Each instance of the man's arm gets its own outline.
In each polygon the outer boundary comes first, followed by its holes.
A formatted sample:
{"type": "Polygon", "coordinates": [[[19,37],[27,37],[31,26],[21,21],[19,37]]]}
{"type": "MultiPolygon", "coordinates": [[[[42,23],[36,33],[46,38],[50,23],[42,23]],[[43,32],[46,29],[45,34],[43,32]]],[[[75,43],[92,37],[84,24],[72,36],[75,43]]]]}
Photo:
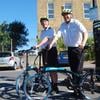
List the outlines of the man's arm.
{"type": "Polygon", "coordinates": [[[85,45],[88,38],[88,33],[87,32],[83,32],[83,39],[81,45],[78,47],[83,48],[84,48],[85,45]]]}
{"type": "Polygon", "coordinates": [[[48,37],[45,37],[40,43],[36,45],[36,49],[37,48],[41,46],[46,43],[49,39],[48,37]]]}
{"type": "Polygon", "coordinates": [[[54,39],[52,41],[49,46],[49,49],[51,49],[54,43],[56,43],[59,37],[57,36],[59,35],[55,35],[54,39]]]}

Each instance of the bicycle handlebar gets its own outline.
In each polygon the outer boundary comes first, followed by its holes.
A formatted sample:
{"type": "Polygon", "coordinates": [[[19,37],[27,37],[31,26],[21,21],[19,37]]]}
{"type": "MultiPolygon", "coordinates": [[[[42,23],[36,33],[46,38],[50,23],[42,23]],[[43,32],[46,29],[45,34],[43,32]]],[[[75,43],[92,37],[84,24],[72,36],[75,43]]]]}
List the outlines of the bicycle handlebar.
{"type": "Polygon", "coordinates": [[[18,54],[31,52],[35,52],[35,50],[38,50],[34,47],[32,47],[26,50],[22,50],[18,51],[18,54]]]}

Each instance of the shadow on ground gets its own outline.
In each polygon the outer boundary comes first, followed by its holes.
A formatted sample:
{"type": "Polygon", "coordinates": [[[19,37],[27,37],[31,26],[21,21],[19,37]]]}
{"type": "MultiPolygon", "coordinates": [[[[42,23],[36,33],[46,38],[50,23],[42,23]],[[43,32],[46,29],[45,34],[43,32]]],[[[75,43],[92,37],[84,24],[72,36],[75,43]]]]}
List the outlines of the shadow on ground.
{"type": "MultiPolygon", "coordinates": [[[[20,97],[18,96],[16,92],[15,81],[16,79],[12,77],[8,78],[10,77],[1,76],[0,79],[1,80],[3,80],[1,84],[0,82],[0,100],[26,100],[24,93],[22,97],[20,97]]],[[[72,95],[72,93],[65,90],[66,87],[65,84],[64,85],[61,81],[61,84],[60,81],[58,85],[60,85],[58,86],[62,88],[63,85],[63,89],[60,91],[60,93],[56,95],[50,95],[48,99],[46,100],[84,100],[82,99],[81,99],[72,95]]],[[[90,100],[100,100],[100,96],[95,98],[95,94],[93,94],[95,99],[91,99],[90,97],[90,100]]],[[[100,88],[98,92],[97,90],[96,93],[100,93],[100,88]]]]}
{"type": "MultiPolygon", "coordinates": [[[[8,83],[0,83],[0,100],[26,100],[24,94],[22,98],[20,98],[17,94],[15,88],[16,90],[15,85],[8,83]]],[[[84,100],[77,97],[74,97],[72,94],[72,93],[64,91],[60,91],[60,93],[56,95],[52,95],[46,100],[84,100]]],[[[90,97],[90,100],[100,100],[100,97],[99,97],[95,99],[91,99],[90,97]]]]}
{"type": "Polygon", "coordinates": [[[15,85],[8,83],[0,83],[0,96],[1,100],[17,100],[18,97],[15,92],[15,85]]]}

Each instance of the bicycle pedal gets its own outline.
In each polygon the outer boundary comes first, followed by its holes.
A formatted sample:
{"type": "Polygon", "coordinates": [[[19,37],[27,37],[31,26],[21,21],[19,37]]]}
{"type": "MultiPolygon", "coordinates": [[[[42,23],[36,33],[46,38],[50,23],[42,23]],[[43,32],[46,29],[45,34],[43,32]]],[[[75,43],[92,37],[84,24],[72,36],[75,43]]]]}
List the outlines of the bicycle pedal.
{"type": "Polygon", "coordinates": [[[36,92],[44,92],[45,90],[45,88],[40,86],[34,86],[34,89],[32,89],[36,92]]]}

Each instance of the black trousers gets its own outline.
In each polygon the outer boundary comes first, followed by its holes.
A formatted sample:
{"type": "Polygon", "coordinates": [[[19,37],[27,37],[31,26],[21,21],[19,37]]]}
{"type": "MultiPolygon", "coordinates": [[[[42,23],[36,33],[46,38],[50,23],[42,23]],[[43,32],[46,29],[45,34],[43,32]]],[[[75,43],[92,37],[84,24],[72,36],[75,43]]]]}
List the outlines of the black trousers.
{"type": "MultiPolygon", "coordinates": [[[[73,71],[75,73],[82,73],[83,68],[84,54],[83,49],[81,49],[78,47],[68,47],[68,54],[69,60],[71,71],[73,71]]],[[[79,82],[79,79],[77,77],[73,76],[74,79],[72,79],[76,81],[79,82]]]]}
{"type": "Polygon", "coordinates": [[[42,53],[43,65],[48,66],[54,67],[57,66],[58,62],[57,57],[57,48],[55,47],[53,47],[49,50],[44,49],[42,53]]]}
{"type": "Polygon", "coordinates": [[[84,54],[83,49],[81,49],[78,47],[68,47],[68,55],[69,59],[70,67],[72,71],[78,73],[76,72],[81,72],[83,68],[84,54]]]}

